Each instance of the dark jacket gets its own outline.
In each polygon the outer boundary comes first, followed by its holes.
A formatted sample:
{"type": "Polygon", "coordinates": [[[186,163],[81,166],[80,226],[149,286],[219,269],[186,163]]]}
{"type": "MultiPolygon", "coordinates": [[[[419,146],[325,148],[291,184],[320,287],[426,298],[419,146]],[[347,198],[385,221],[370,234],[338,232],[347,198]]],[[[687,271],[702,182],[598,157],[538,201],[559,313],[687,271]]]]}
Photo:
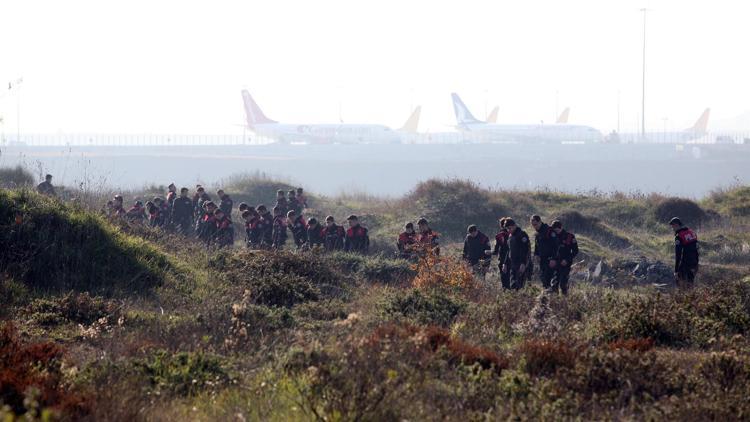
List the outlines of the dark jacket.
{"type": "Polygon", "coordinates": [[[526,264],[529,260],[530,246],[530,241],[527,233],[518,227],[516,227],[515,231],[511,233],[508,242],[509,253],[506,262],[512,265],[526,264]]]}
{"type": "Polygon", "coordinates": [[[274,219],[270,212],[265,213],[260,215],[260,219],[257,224],[260,234],[260,238],[263,245],[270,247],[273,243],[273,223],[274,219]]]}
{"type": "Polygon", "coordinates": [[[346,235],[344,239],[344,251],[350,252],[367,253],[369,248],[369,237],[367,228],[360,225],[354,227],[350,227],[346,232],[346,235]]]}
{"type": "Polygon", "coordinates": [[[325,244],[325,239],[324,228],[318,224],[314,226],[309,226],[307,229],[307,242],[309,246],[321,246],[325,244]]]}
{"type": "Polygon", "coordinates": [[[215,219],[216,227],[216,240],[219,248],[223,247],[230,246],[234,243],[234,228],[231,220],[225,215],[225,216],[220,219],[215,219]]]}
{"type": "Polygon", "coordinates": [[[327,226],[323,228],[323,234],[325,245],[325,249],[329,251],[338,250],[343,249],[344,243],[344,239],[346,235],[346,230],[341,226],[335,224],[329,227],[327,226]]]}
{"type": "Polygon", "coordinates": [[[231,214],[233,206],[233,200],[228,196],[230,195],[225,194],[220,200],[219,209],[221,209],[227,217],[231,216],[231,214]]]}
{"type": "Polygon", "coordinates": [[[489,238],[480,231],[478,231],[476,236],[467,235],[465,239],[463,250],[463,259],[471,265],[475,265],[481,260],[485,259],[489,256],[484,252],[489,252],[491,249],[489,238]]]}
{"type": "Polygon", "coordinates": [[[307,242],[307,225],[303,216],[299,215],[295,220],[288,223],[289,228],[292,233],[294,242],[297,247],[301,246],[307,242]]]}
{"type": "Polygon", "coordinates": [[[189,221],[193,219],[193,213],[194,209],[192,200],[187,197],[179,197],[174,200],[172,207],[172,221],[177,222],[182,222],[189,221]]]}
{"type": "Polygon", "coordinates": [[[496,234],[495,239],[495,244],[493,252],[493,255],[498,256],[498,261],[501,265],[506,262],[509,251],[508,244],[508,239],[510,235],[507,230],[503,229],[496,234]]]}
{"type": "Polygon", "coordinates": [[[690,229],[686,227],[682,227],[675,232],[675,272],[678,272],[682,269],[694,269],[698,267],[699,259],[698,239],[696,234],[690,229]]]}
{"type": "Polygon", "coordinates": [[[409,258],[415,253],[414,246],[418,241],[416,232],[408,233],[405,231],[399,234],[397,245],[401,257],[405,258],[409,258]]]}
{"type": "Polygon", "coordinates": [[[548,258],[552,258],[557,254],[558,241],[556,232],[551,227],[545,223],[543,223],[535,234],[535,238],[534,255],[543,259],[548,258]]]}
{"type": "Polygon", "coordinates": [[[573,260],[578,254],[579,250],[576,238],[573,234],[564,230],[557,236],[558,242],[558,249],[555,258],[560,266],[560,261],[564,260],[568,262],[567,266],[571,265],[573,260]]]}
{"type": "Polygon", "coordinates": [[[280,249],[285,243],[287,239],[287,225],[285,217],[280,215],[274,217],[273,221],[272,230],[272,245],[280,249]]]}

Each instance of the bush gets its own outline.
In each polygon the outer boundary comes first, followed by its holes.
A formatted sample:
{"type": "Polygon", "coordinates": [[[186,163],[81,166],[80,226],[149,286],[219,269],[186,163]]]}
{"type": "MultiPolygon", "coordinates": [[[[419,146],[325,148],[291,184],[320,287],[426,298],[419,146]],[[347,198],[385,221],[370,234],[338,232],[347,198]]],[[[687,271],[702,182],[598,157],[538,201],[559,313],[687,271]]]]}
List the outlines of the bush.
{"type": "Polygon", "coordinates": [[[390,259],[379,255],[371,256],[365,256],[358,254],[339,252],[335,252],[321,259],[325,259],[333,265],[340,267],[345,271],[358,274],[370,282],[391,283],[403,281],[412,277],[415,275],[415,271],[410,263],[401,259],[390,259]]]}
{"type": "Polygon", "coordinates": [[[598,218],[584,215],[575,210],[567,210],[559,214],[556,218],[562,222],[564,228],[574,233],[578,233],[583,234],[600,243],[615,248],[627,248],[632,246],[629,240],[617,234],[601,223],[598,218]]]}
{"type": "Polygon", "coordinates": [[[519,350],[524,359],[525,366],[525,370],[533,376],[549,376],[554,374],[560,368],[572,368],[575,364],[576,358],[581,351],[561,341],[538,339],[529,339],[522,343],[519,350]]]}
{"type": "Polygon", "coordinates": [[[250,291],[253,303],[274,306],[284,306],[289,307],[308,301],[315,301],[322,297],[337,297],[345,294],[347,289],[343,279],[343,275],[325,261],[311,255],[272,251],[243,251],[223,252],[213,257],[209,263],[210,266],[217,269],[222,277],[226,277],[230,283],[246,288],[250,291]]]}
{"type": "Polygon", "coordinates": [[[87,325],[103,318],[116,320],[119,313],[119,309],[115,302],[106,300],[100,297],[91,297],[88,292],[78,293],[69,292],[62,297],[51,299],[36,299],[27,307],[27,311],[36,322],[45,325],[56,324],[66,322],[78,323],[87,325]]]}
{"type": "Polygon", "coordinates": [[[442,180],[433,179],[419,183],[405,198],[405,208],[410,209],[424,210],[424,216],[429,220],[432,227],[438,228],[447,239],[459,240],[465,238],[466,228],[469,223],[478,225],[482,231],[489,233],[497,227],[497,220],[508,213],[504,207],[488,194],[489,193],[472,182],[464,180],[442,180]]]}
{"type": "Polygon", "coordinates": [[[388,297],[383,305],[383,312],[386,317],[401,316],[425,325],[436,325],[445,327],[450,326],[458,315],[465,311],[466,307],[466,303],[462,300],[453,298],[442,292],[433,290],[425,293],[418,289],[411,289],[405,294],[401,291],[392,294],[388,297]]]}
{"type": "Polygon", "coordinates": [[[13,188],[31,187],[34,185],[35,179],[32,173],[23,167],[19,165],[12,168],[8,167],[0,168],[0,188],[15,189],[13,188]]]}
{"type": "Polygon", "coordinates": [[[10,323],[3,323],[0,327],[0,403],[8,406],[12,412],[18,415],[29,413],[30,418],[40,417],[44,409],[52,409],[69,418],[80,418],[87,412],[88,406],[82,395],[75,391],[66,388],[61,367],[64,351],[61,346],[48,342],[28,344],[21,342],[15,329],[10,323]]]}
{"type": "Polygon", "coordinates": [[[706,218],[706,213],[697,203],[691,200],[682,198],[672,197],[659,200],[655,205],[653,211],[653,215],[657,222],[665,224],[673,217],[679,217],[685,224],[699,226],[706,218]]]}
{"type": "Polygon", "coordinates": [[[119,290],[136,291],[146,289],[161,283],[165,271],[171,267],[169,260],[145,241],[124,235],[95,215],[62,204],[53,199],[22,191],[0,191],[0,225],[8,229],[0,231],[0,271],[33,287],[60,290],[82,290],[107,293],[119,290]]]}
{"type": "Polygon", "coordinates": [[[145,359],[134,362],[135,368],[148,378],[152,387],[157,391],[164,391],[179,395],[188,396],[197,394],[209,389],[215,389],[226,385],[230,380],[229,376],[218,357],[198,352],[189,353],[185,352],[174,353],[162,350],[145,359]]]}
{"type": "MultiPolygon", "coordinates": [[[[264,204],[271,209],[276,202],[276,191],[281,190],[288,191],[297,188],[288,183],[282,182],[271,178],[265,174],[257,173],[252,174],[243,174],[234,176],[222,181],[222,186],[225,191],[230,194],[237,203],[241,201],[247,202],[250,206],[255,206],[259,204],[264,204]]],[[[308,204],[310,201],[308,194],[308,204]]]]}

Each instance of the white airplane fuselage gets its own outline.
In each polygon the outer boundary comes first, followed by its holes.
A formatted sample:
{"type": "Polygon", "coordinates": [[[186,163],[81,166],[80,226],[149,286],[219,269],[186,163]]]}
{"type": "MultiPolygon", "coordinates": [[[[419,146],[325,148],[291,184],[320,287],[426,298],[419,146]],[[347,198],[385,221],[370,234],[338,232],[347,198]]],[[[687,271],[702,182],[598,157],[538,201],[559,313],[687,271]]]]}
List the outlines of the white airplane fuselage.
{"type": "Polygon", "coordinates": [[[275,123],[266,123],[264,124],[255,124],[249,128],[259,135],[285,143],[302,143],[319,144],[323,143],[356,144],[366,143],[381,144],[401,143],[401,138],[397,132],[383,125],[369,124],[297,124],[275,123]]]}
{"type": "Polygon", "coordinates": [[[471,139],[484,142],[596,142],[601,141],[603,137],[600,131],[589,126],[565,124],[535,124],[529,125],[515,124],[463,123],[457,128],[471,139]]]}

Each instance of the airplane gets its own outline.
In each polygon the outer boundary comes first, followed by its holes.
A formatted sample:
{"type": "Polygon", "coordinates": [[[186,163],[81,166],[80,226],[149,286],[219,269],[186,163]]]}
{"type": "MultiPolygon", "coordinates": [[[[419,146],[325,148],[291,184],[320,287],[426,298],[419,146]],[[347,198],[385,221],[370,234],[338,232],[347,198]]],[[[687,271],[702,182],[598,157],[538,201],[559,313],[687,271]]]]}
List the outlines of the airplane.
{"type": "Polygon", "coordinates": [[[490,112],[485,120],[486,123],[491,123],[493,124],[497,122],[499,107],[500,106],[495,106],[490,112]]]}
{"type": "Polygon", "coordinates": [[[257,134],[274,140],[281,143],[297,143],[320,144],[338,143],[343,144],[361,144],[365,143],[384,144],[402,143],[402,135],[416,133],[420,117],[421,107],[417,107],[401,129],[397,131],[383,125],[371,124],[292,124],[280,123],[267,117],[263,112],[247,90],[241,90],[248,128],[257,134]]]}
{"type": "Polygon", "coordinates": [[[458,129],[466,134],[468,139],[483,142],[518,142],[531,143],[560,142],[589,142],[602,140],[602,135],[598,130],[588,126],[567,124],[490,124],[476,119],[456,93],[451,94],[458,129]]]}
{"type": "Polygon", "coordinates": [[[701,140],[707,137],[707,128],[710,116],[711,109],[707,107],[692,126],[681,131],[656,131],[646,132],[645,137],[638,133],[624,133],[620,136],[621,142],[655,142],[678,143],[688,143],[701,140]]]}
{"type": "Polygon", "coordinates": [[[568,124],[569,114],[570,110],[569,106],[562,111],[562,112],[557,119],[556,124],[568,124]]]}

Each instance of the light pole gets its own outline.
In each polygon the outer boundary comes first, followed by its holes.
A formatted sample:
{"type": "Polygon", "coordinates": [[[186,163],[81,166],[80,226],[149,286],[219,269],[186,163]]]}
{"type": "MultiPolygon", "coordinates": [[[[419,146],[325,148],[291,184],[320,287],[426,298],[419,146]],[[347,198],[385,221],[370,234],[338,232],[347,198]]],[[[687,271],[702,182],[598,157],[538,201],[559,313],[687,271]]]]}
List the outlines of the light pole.
{"type": "Polygon", "coordinates": [[[641,128],[641,136],[642,140],[645,140],[646,135],[645,118],[646,120],[645,111],[645,90],[646,68],[646,17],[648,9],[643,8],[639,10],[643,13],[643,38],[642,61],[642,97],[641,128]]]}

